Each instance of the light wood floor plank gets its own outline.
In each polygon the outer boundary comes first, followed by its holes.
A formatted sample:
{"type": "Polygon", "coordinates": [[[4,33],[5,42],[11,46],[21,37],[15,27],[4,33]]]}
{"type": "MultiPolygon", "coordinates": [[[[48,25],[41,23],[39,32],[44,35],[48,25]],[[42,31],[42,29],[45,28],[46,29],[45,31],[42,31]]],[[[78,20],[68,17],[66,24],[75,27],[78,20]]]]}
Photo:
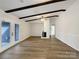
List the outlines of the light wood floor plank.
{"type": "Polygon", "coordinates": [[[40,38],[36,37],[31,37],[33,38],[30,38],[23,42],[8,50],[3,53],[0,54],[0,59],[79,59],[79,52],[78,52],[67,45],[63,43],[57,39],[56,38],[50,39],[44,39],[44,40],[40,38]]]}

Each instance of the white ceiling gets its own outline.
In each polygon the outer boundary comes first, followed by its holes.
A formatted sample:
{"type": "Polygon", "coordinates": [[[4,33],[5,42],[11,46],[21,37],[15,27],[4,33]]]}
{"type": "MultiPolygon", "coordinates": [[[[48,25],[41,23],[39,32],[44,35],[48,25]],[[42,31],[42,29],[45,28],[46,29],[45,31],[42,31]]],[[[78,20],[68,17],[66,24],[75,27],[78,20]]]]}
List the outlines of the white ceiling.
{"type": "Polygon", "coordinates": [[[0,0],[0,6],[3,10],[7,10],[16,8],[26,6],[39,3],[46,1],[51,1],[49,0],[0,0]],[[24,2],[21,2],[22,1],[24,2]]]}
{"type": "MultiPolygon", "coordinates": [[[[68,1],[54,3],[52,4],[42,6],[28,9],[23,10],[10,13],[12,14],[19,17],[22,17],[30,15],[42,13],[46,12],[51,11],[62,9],[67,9],[72,3],[76,1],[77,0],[66,0],[68,1]]],[[[3,11],[7,10],[21,7],[35,4],[47,1],[49,0],[0,0],[0,9],[5,10],[3,11]]],[[[52,15],[59,15],[61,13],[55,13],[53,14],[49,14],[52,15]]],[[[31,18],[32,20],[32,17],[31,18]]],[[[30,18],[29,17],[29,19],[30,19],[30,18]]],[[[27,20],[27,19],[26,18],[26,20],[27,20]]]]}

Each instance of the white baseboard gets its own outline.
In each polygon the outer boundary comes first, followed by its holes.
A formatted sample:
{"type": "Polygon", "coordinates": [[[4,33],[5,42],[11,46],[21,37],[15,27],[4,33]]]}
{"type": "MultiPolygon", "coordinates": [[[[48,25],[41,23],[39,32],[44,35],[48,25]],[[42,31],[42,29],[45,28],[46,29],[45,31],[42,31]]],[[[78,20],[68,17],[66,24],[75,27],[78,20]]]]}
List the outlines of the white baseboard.
{"type": "Polygon", "coordinates": [[[59,37],[55,36],[56,38],[65,44],[66,44],[75,50],[79,52],[79,50],[75,48],[71,45],[64,41],[63,42],[63,38],[62,41],[59,37]]]}

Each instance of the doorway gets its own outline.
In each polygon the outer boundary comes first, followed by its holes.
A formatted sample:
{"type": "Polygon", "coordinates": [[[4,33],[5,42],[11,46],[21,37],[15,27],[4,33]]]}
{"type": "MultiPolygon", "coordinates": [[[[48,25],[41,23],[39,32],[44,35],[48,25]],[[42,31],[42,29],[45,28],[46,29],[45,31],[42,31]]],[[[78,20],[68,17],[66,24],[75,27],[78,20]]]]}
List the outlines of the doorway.
{"type": "Polygon", "coordinates": [[[51,38],[54,38],[55,36],[55,25],[51,25],[51,38]]]}

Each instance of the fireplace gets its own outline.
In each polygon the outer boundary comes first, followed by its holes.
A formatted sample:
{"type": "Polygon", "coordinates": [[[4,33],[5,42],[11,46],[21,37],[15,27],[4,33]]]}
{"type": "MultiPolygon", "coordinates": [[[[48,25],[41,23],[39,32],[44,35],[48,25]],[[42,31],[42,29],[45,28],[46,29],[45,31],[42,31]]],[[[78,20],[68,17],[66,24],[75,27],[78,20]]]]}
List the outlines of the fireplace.
{"type": "Polygon", "coordinates": [[[46,37],[46,32],[42,32],[42,37],[46,37]]]}

